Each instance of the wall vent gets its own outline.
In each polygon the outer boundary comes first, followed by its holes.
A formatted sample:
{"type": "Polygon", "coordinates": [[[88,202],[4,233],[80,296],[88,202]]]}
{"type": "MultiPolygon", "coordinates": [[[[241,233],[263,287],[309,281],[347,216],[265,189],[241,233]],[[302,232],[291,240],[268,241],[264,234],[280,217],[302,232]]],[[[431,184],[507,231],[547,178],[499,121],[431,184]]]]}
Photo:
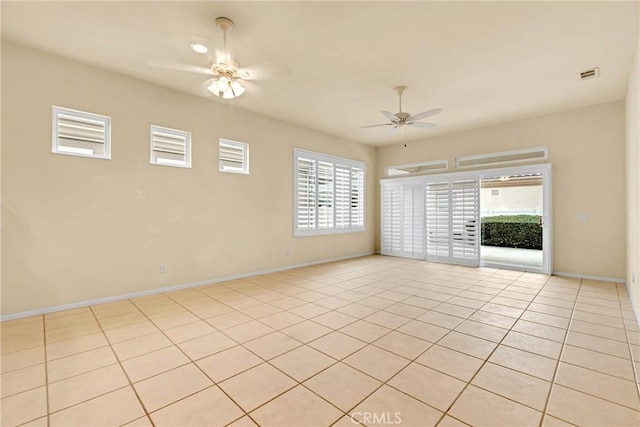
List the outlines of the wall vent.
{"type": "Polygon", "coordinates": [[[599,76],[599,68],[595,67],[597,68],[593,68],[580,72],[580,80],[584,80],[597,77],[599,76]]]}

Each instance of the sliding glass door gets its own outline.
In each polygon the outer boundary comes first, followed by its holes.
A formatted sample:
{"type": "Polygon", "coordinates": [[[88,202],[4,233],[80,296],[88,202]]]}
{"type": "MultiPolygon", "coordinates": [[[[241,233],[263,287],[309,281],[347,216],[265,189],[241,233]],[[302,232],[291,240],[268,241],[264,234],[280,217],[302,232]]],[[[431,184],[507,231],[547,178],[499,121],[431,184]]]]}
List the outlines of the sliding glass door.
{"type": "Polygon", "coordinates": [[[506,268],[545,273],[550,273],[551,230],[550,226],[550,191],[549,186],[550,170],[533,168],[519,173],[484,174],[480,179],[481,235],[481,266],[506,268]]]}
{"type": "Polygon", "coordinates": [[[550,165],[533,166],[388,179],[381,181],[381,254],[476,266],[506,267],[530,271],[549,273],[551,269],[550,165]],[[498,201],[500,193],[506,197],[498,201]]]}

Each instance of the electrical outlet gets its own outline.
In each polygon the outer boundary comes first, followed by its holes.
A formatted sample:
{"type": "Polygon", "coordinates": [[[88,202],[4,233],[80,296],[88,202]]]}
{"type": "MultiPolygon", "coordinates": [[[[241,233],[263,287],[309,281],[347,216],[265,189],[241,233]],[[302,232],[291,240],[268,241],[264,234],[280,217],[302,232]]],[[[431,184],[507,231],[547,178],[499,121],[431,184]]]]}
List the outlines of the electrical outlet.
{"type": "Polygon", "coordinates": [[[635,272],[632,272],[632,283],[635,283],[635,272]]]}
{"type": "Polygon", "coordinates": [[[165,265],[160,265],[160,273],[166,273],[167,271],[167,266],[165,265]]]}
{"type": "Polygon", "coordinates": [[[286,248],[284,252],[286,257],[289,257],[290,256],[290,252],[289,248],[286,248]]]}
{"type": "Polygon", "coordinates": [[[577,216],[577,221],[587,221],[587,214],[585,213],[578,213],[577,216]]]}

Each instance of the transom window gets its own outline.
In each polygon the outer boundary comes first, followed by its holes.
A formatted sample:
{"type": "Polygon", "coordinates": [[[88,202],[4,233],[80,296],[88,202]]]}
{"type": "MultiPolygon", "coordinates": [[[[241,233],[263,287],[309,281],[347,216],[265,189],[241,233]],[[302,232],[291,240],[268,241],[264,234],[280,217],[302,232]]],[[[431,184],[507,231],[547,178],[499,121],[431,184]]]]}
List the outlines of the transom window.
{"type": "Polygon", "coordinates": [[[365,227],[364,218],[365,189],[364,191],[365,166],[363,162],[308,151],[295,148],[294,153],[295,176],[294,181],[295,190],[294,235],[301,236],[347,232],[363,231],[365,227]]]}

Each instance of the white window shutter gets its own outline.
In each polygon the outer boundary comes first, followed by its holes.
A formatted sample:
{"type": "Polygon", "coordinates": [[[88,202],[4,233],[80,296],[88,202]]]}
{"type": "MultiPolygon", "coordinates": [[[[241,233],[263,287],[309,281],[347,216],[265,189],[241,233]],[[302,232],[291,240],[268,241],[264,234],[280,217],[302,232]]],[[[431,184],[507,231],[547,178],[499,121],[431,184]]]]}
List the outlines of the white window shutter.
{"type": "Polygon", "coordinates": [[[335,192],[334,196],[335,208],[335,227],[343,229],[350,226],[351,208],[351,171],[348,166],[340,165],[336,165],[335,170],[335,192]]]}
{"type": "Polygon", "coordinates": [[[454,181],[451,185],[451,206],[452,204],[451,215],[452,241],[451,256],[454,262],[475,265],[479,265],[479,226],[478,222],[479,212],[479,189],[478,180],[467,180],[463,181],[454,181]]]}
{"type": "Polygon", "coordinates": [[[159,165],[187,167],[191,167],[190,150],[190,133],[183,131],[155,126],[151,126],[151,163],[159,165]]]}
{"type": "Polygon", "coordinates": [[[402,224],[403,228],[402,235],[402,252],[404,256],[414,258],[424,259],[425,255],[424,248],[425,207],[424,194],[424,185],[404,185],[402,197],[402,224]]]}
{"type": "Polygon", "coordinates": [[[364,227],[364,169],[362,168],[351,167],[351,227],[364,227]]]}
{"type": "Polygon", "coordinates": [[[109,117],[53,106],[53,130],[52,153],[109,159],[110,157],[110,119],[109,117]]]}
{"type": "Polygon", "coordinates": [[[239,142],[221,139],[219,141],[219,171],[224,172],[247,174],[249,173],[249,155],[249,148],[248,144],[239,142]]]}
{"type": "Polygon", "coordinates": [[[364,230],[364,182],[365,164],[361,162],[307,151],[295,148],[294,153],[295,181],[295,207],[294,232],[296,236],[358,231],[364,230]]]}
{"type": "Polygon", "coordinates": [[[297,228],[303,230],[315,229],[316,225],[316,163],[314,160],[298,157],[296,161],[296,168],[297,172],[296,183],[296,220],[297,228]]]}
{"type": "Polygon", "coordinates": [[[317,206],[318,211],[317,216],[317,225],[319,229],[333,228],[334,208],[333,206],[334,202],[334,182],[333,175],[334,169],[333,164],[320,161],[317,164],[317,193],[318,197],[317,206]]]}
{"type": "Polygon", "coordinates": [[[426,214],[426,248],[427,260],[440,261],[448,261],[450,252],[450,186],[448,182],[435,182],[426,184],[425,196],[426,200],[425,204],[426,214]]]}
{"type": "Polygon", "coordinates": [[[400,255],[402,248],[402,185],[392,184],[383,184],[381,190],[381,208],[382,212],[381,229],[381,253],[384,255],[400,255]]]}

